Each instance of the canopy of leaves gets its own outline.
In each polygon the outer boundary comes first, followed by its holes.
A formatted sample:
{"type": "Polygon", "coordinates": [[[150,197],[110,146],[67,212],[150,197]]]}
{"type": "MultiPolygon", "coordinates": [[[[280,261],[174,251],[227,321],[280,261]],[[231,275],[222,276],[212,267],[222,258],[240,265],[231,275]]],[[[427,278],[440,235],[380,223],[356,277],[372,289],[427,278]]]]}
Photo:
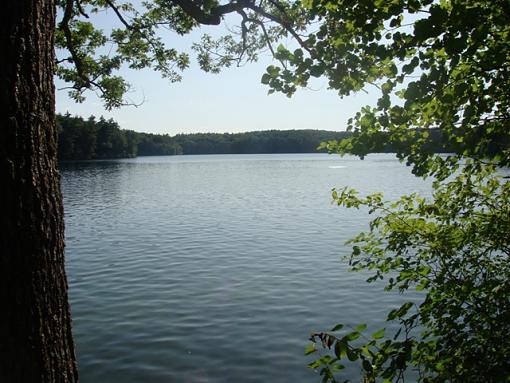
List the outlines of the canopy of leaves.
{"type": "Polygon", "coordinates": [[[58,0],[60,21],[56,32],[57,63],[57,76],[68,84],[69,94],[76,101],[83,102],[87,90],[95,91],[102,98],[107,109],[133,103],[124,98],[130,86],[118,74],[119,69],[125,67],[137,70],[147,68],[155,70],[172,82],[181,81],[181,73],[191,64],[190,52],[181,52],[168,44],[202,25],[219,25],[228,14],[236,18],[237,25],[229,29],[223,28],[224,36],[215,39],[205,34],[201,40],[192,45],[198,63],[204,71],[218,72],[221,68],[257,60],[259,53],[265,50],[274,51],[272,45],[278,39],[289,34],[297,35],[296,31],[303,27],[298,13],[303,11],[297,4],[268,0],[257,1],[243,0],[221,2],[214,0],[159,0],[132,2],[121,0],[58,0]],[[108,28],[99,30],[97,21],[105,13],[111,16],[108,28]]]}
{"type": "Polygon", "coordinates": [[[263,79],[272,89],[292,93],[300,86],[307,85],[311,77],[327,76],[330,87],[343,96],[371,87],[381,93],[376,107],[366,107],[354,116],[347,127],[355,132],[353,139],[329,146],[330,151],[355,153],[362,156],[369,152],[378,132],[382,130],[389,132],[392,141],[399,146],[398,155],[412,164],[417,174],[439,174],[446,177],[451,164],[458,162],[459,156],[446,158],[436,157],[427,148],[428,130],[438,128],[445,136],[449,144],[460,156],[472,158],[490,158],[501,166],[508,166],[510,161],[509,143],[510,139],[510,3],[505,0],[486,1],[482,0],[380,0],[376,1],[356,0],[331,1],[327,0],[303,0],[302,4],[308,11],[308,22],[318,27],[303,40],[301,48],[292,52],[282,49],[278,54],[286,63],[286,68],[270,67],[263,79]]]}

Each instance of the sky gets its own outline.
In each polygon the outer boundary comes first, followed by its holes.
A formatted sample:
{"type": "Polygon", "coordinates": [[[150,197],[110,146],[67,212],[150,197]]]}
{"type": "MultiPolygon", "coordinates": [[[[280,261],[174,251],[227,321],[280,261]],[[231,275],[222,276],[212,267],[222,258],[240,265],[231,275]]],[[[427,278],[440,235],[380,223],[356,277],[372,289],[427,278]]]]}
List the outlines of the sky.
{"type": "MultiPolygon", "coordinates": [[[[361,93],[342,99],[333,91],[327,89],[327,79],[318,79],[313,85],[313,89],[300,89],[292,98],[276,93],[268,95],[269,88],[261,83],[260,79],[267,66],[273,64],[273,58],[266,52],[257,63],[249,63],[242,67],[225,68],[220,74],[203,73],[194,62],[184,73],[182,81],[178,83],[171,83],[156,72],[149,70],[138,71],[123,69],[121,73],[132,86],[132,90],[127,96],[135,103],[144,102],[139,107],[126,106],[110,111],[105,110],[100,101],[92,92],[88,92],[85,102],[78,104],[69,98],[66,90],[58,90],[66,84],[56,80],[57,94],[57,112],[87,117],[91,115],[112,118],[119,123],[121,128],[144,132],[173,135],[181,133],[213,132],[217,133],[277,129],[320,129],[337,131],[345,130],[346,123],[362,106],[375,103],[377,94],[361,93]]],[[[184,49],[199,38],[203,32],[222,33],[224,26],[203,28],[189,36],[167,36],[168,44],[178,49],[184,49]]],[[[99,22],[103,29],[111,28],[112,15],[104,14],[99,22]]]]}

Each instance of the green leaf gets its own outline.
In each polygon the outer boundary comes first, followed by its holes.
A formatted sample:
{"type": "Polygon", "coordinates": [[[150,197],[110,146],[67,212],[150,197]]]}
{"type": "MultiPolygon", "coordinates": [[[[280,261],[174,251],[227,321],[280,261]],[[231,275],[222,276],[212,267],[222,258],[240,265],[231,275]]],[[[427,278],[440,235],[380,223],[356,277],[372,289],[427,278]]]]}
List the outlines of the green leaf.
{"type": "Polygon", "coordinates": [[[346,339],[349,341],[351,341],[355,340],[359,338],[361,334],[357,331],[353,332],[352,332],[346,335],[345,338],[346,339]]]}
{"type": "Polygon", "coordinates": [[[335,344],[334,350],[335,354],[338,359],[341,359],[345,357],[347,353],[348,346],[346,342],[341,340],[338,340],[335,344]]]}
{"type": "Polygon", "coordinates": [[[386,328],[383,328],[375,332],[371,335],[372,339],[378,340],[384,337],[385,329],[386,328]]]}
{"type": "Polygon", "coordinates": [[[335,372],[345,369],[345,366],[341,364],[337,364],[339,363],[335,364],[331,367],[331,371],[335,372]]]}
{"type": "Polygon", "coordinates": [[[373,370],[372,366],[368,360],[367,359],[363,359],[362,364],[363,369],[368,372],[372,372],[373,370]]]}
{"type": "Polygon", "coordinates": [[[351,361],[355,361],[359,359],[359,352],[356,350],[349,348],[348,347],[346,351],[348,359],[351,361]]]}

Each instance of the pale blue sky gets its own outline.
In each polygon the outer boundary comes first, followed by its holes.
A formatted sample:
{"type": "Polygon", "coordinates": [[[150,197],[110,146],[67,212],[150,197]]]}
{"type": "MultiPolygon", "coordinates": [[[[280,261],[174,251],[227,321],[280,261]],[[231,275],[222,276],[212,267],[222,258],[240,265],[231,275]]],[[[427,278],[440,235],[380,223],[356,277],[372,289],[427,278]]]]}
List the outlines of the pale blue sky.
{"type": "MultiPolygon", "coordinates": [[[[146,101],[137,108],[130,106],[107,112],[94,94],[89,92],[85,103],[77,104],[67,97],[67,91],[57,91],[57,111],[61,113],[67,112],[85,117],[92,115],[112,118],[118,122],[122,128],[143,132],[162,133],[173,135],[180,133],[205,132],[236,132],[275,129],[311,129],[344,130],[348,118],[353,116],[363,105],[374,103],[377,95],[374,88],[370,89],[374,94],[360,93],[342,100],[334,91],[328,90],[326,79],[320,79],[312,86],[318,90],[301,89],[291,99],[281,94],[267,95],[268,87],[260,83],[260,79],[266,67],[272,63],[272,58],[266,53],[258,63],[251,63],[239,68],[227,68],[219,74],[210,74],[202,72],[195,63],[183,73],[183,80],[179,83],[170,83],[151,70],[133,71],[128,70],[121,72],[134,89],[128,96],[135,102],[146,101]]],[[[192,36],[183,37],[169,36],[176,48],[183,49],[197,39],[202,33],[197,30],[192,36]]],[[[217,32],[221,27],[201,29],[206,32],[217,32]]],[[[106,24],[111,16],[103,17],[106,24]]],[[[64,86],[57,81],[57,88],[64,86]]]]}

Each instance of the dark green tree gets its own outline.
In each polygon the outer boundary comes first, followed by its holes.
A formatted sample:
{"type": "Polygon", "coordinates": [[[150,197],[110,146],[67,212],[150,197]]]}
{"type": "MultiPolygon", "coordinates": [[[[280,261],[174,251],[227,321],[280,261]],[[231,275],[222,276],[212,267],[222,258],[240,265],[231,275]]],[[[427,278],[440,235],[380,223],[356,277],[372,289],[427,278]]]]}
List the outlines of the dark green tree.
{"type": "Polygon", "coordinates": [[[58,138],[58,143],[59,147],[58,151],[59,155],[59,159],[66,160],[74,160],[72,159],[87,160],[96,158],[97,130],[95,121],[92,118],[86,121],[78,117],[73,117],[69,114],[61,116],[57,116],[58,138]]]}
{"type": "Polygon", "coordinates": [[[124,132],[126,140],[125,152],[127,157],[136,157],[138,154],[138,149],[139,137],[137,133],[133,131],[129,130],[125,130],[124,132]]]}
{"type": "MultiPolygon", "coordinates": [[[[102,117],[97,121],[92,115],[87,121],[80,117],[67,115],[57,115],[57,122],[59,134],[59,160],[81,160],[134,157],[138,155],[143,156],[187,154],[236,154],[259,153],[305,153],[316,152],[319,145],[322,141],[346,138],[350,133],[318,130],[293,130],[283,131],[273,130],[249,132],[233,134],[227,133],[222,134],[214,133],[180,134],[175,136],[141,133],[120,129],[117,123],[112,120],[106,120],[102,117]]],[[[383,150],[392,149],[384,146],[383,150]]]]}

